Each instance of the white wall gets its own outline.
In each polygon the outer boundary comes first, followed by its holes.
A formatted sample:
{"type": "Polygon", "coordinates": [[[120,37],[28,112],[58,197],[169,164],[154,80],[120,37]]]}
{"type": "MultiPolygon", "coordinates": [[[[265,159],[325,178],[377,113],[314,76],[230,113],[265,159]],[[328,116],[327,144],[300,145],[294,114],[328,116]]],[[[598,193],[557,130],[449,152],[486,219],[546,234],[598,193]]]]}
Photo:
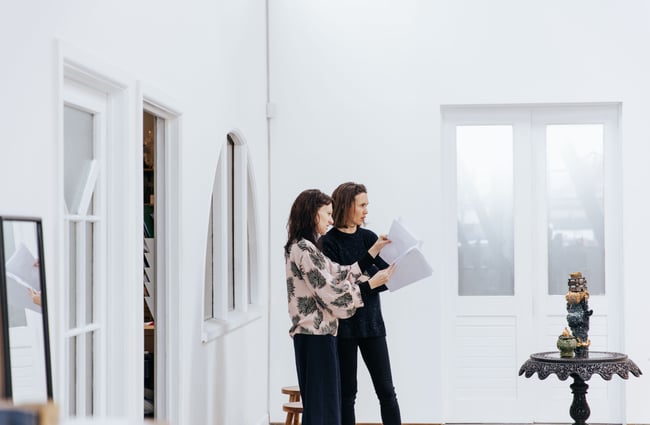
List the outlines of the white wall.
{"type": "MultiPolygon", "coordinates": [[[[277,116],[271,120],[271,283],[271,348],[270,403],[272,420],[281,420],[279,387],[296,381],[286,304],[282,250],[286,237],[285,225],[291,203],[300,190],[313,186],[329,192],[340,182],[352,180],[367,184],[370,201],[369,227],[378,232],[387,232],[392,217],[407,217],[425,241],[425,250],[436,270],[443,256],[438,241],[441,230],[440,105],[471,104],[518,104],[596,102],[621,102],[624,241],[623,265],[624,281],[611,284],[625,286],[624,351],[645,371],[650,370],[650,342],[643,335],[647,319],[641,315],[650,291],[646,283],[646,242],[650,236],[646,182],[650,181],[650,81],[650,60],[646,41],[650,39],[650,5],[641,1],[524,1],[514,0],[476,1],[469,0],[421,1],[332,0],[303,2],[276,0],[270,10],[271,101],[276,104],[277,116]]],[[[441,381],[442,351],[454,348],[441,346],[442,331],[440,286],[454,283],[440,281],[435,277],[398,293],[381,295],[396,388],[404,422],[441,422],[444,418],[441,381]]],[[[650,381],[636,378],[626,382],[627,423],[648,423],[650,414],[644,407],[650,381]]],[[[377,423],[380,411],[368,377],[362,375],[356,420],[377,423]]]]}
{"type": "MultiPolygon", "coordinates": [[[[181,236],[180,281],[172,283],[181,287],[179,332],[182,336],[181,358],[176,359],[180,382],[178,406],[178,424],[260,424],[267,418],[267,316],[207,344],[201,343],[203,275],[209,202],[218,154],[228,132],[237,129],[248,143],[257,179],[257,204],[261,212],[257,238],[264,253],[268,242],[266,229],[268,156],[265,108],[266,98],[266,7],[264,2],[250,0],[228,1],[132,1],[90,2],[68,0],[58,2],[34,1],[3,4],[0,23],[0,173],[0,214],[17,214],[43,217],[50,299],[58,299],[57,266],[52,260],[58,241],[54,240],[59,222],[57,179],[58,107],[57,40],[117,70],[168,99],[182,112],[181,141],[181,236]]],[[[119,401],[141,393],[142,376],[124,376],[124,393],[110,395],[119,401]]],[[[50,305],[53,344],[60,349],[62,306],[50,305]]],[[[136,415],[142,411],[140,399],[132,404],[126,403],[111,407],[110,413],[136,415]]],[[[264,257],[261,262],[262,278],[266,279],[268,263],[264,257]]],[[[142,346],[126,348],[140,358],[142,346]]],[[[54,370],[56,385],[66,371],[54,370]]],[[[112,326],[135,326],[119,322],[118,316],[112,326]]],[[[261,285],[265,296],[267,284],[265,280],[261,285]]],[[[142,105],[131,105],[137,112],[142,105]]]]}

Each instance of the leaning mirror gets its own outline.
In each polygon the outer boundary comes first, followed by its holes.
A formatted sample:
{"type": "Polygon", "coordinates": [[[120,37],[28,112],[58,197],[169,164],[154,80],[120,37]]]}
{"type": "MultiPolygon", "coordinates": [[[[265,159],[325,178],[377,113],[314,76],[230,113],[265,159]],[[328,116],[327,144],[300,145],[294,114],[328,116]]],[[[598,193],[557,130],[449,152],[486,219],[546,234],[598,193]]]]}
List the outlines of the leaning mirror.
{"type": "Polygon", "coordinates": [[[4,396],[16,403],[45,402],[52,398],[52,388],[46,290],[43,251],[42,224],[40,219],[17,217],[0,217],[0,297],[1,301],[4,369],[4,396]]]}

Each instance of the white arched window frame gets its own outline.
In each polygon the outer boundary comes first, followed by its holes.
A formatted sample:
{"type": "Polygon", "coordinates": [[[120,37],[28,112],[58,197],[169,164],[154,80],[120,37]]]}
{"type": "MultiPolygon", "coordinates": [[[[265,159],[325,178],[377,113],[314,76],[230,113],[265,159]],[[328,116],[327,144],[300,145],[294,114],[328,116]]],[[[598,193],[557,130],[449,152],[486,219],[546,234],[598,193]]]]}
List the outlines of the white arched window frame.
{"type": "Polygon", "coordinates": [[[204,305],[204,316],[202,340],[207,342],[261,317],[261,307],[259,303],[259,246],[256,241],[258,219],[256,209],[254,175],[246,144],[243,138],[237,131],[229,133],[220,153],[214,180],[209,216],[206,255],[204,305]]]}

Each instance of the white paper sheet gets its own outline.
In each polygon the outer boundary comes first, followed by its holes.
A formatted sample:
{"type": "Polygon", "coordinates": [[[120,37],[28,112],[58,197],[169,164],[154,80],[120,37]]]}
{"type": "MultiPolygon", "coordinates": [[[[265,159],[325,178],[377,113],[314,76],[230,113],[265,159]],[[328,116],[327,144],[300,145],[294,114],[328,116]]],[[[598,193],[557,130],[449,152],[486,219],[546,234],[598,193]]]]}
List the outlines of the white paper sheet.
{"type": "Polygon", "coordinates": [[[421,280],[431,275],[433,271],[420,249],[421,243],[407,228],[401,219],[393,220],[388,236],[392,242],[383,248],[380,254],[383,259],[389,263],[396,263],[396,268],[386,285],[390,291],[394,291],[403,287],[421,280]]]}
{"type": "Polygon", "coordinates": [[[7,273],[10,273],[16,277],[21,283],[25,283],[35,290],[40,292],[40,273],[36,258],[23,243],[18,248],[7,262],[6,267],[7,273]]]}
{"type": "Polygon", "coordinates": [[[393,263],[398,257],[414,246],[418,246],[418,241],[406,227],[401,218],[393,221],[390,228],[388,236],[391,241],[391,243],[385,246],[381,251],[380,255],[382,259],[389,263],[393,263]]]}

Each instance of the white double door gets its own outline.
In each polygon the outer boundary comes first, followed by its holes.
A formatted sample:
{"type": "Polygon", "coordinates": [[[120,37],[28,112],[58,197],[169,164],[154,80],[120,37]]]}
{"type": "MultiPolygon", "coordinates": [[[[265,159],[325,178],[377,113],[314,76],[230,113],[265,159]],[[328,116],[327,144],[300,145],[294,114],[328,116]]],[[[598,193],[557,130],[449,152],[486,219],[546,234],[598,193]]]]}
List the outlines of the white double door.
{"type": "MultiPolygon", "coordinates": [[[[588,302],[592,311],[589,333],[591,351],[621,351],[621,331],[620,214],[616,188],[620,183],[617,170],[616,107],[569,107],[567,108],[498,108],[479,110],[458,108],[443,112],[443,161],[448,184],[443,190],[444,205],[451,206],[444,216],[443,243],[448,256],[439,274],[444,293],[445,341],[444,368],[444,419],[446,423],[498,422],[505,423],[570,423],[571,379],[560,381],[555,374],[541,381],[537,374],[529,378],[517,375],[521,366],[534,352],[557,351],[556,340],[567,324],[565,295],[569,273],[580,271],[586,276],[591,295],[588,302]],[[591,138],[594,150],[579,160],[582,142],[591,138]],[[595,165],[596,175],[579,165],[595,165]],[[569,151],[564,144],[574,143],[569,151]]],[[[591,408],[590,423],[623,423],[623,380],[616,376],[609,382],[595,375],[588,382],[587,401],[591,408]]]]}

